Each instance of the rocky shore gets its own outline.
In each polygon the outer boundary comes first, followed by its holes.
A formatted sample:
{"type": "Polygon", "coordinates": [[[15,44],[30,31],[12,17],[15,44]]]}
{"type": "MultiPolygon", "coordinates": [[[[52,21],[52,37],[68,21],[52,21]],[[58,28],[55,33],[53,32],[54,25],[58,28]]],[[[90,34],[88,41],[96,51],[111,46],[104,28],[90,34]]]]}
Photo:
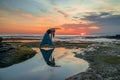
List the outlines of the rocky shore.
{"type": "Polygon", "coordinates": [[[87,61],[88,61],[89,65],[89,67],[86,72],[83,72],[68,78],[65,80],[120,80],[120,45],[119,43],[115,44],[116,43],[108,44],[102,44],[98,43],[100,44],[93,44],[89,46],[81,52],[84,52],[82,53],[75,53],[75,57],[81,58],[87,61]]]}
{"type": "Polygon", "coordinates": [[[25,46],[22,46],[20,42],[20,44],[18,43],[11,43],[7,42],[7,43],[2,42],[2,38],[0,38],[0,68],[2,68],[7,67],[12,65],[26,60],[34,56],[36,53],[34,50],[31,50],[33,49],[25,46]]]}
{"type": "Polygon", "coordinates": [[[118,35],[109,36],[105,35],[107,36],[87,36],[84,38],[89,39],[99,38],[103,38],[114,39],[120,39],[120,34],[116,34],[118,35]]]}

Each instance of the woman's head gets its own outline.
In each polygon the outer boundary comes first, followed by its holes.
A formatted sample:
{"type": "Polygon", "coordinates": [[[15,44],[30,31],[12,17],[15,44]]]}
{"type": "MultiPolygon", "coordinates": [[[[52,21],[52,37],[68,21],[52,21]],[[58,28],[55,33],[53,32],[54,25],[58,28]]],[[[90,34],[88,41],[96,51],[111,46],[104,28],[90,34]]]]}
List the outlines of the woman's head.
{"type": "Polygon", "coordinates": [[[52,28],[48,29],[46,33],[49,34],[51,34],[51,37],[54,37],[55,35],[55,33],[56,29],[61,29],[59,28],[58,28],[52,28]]]}

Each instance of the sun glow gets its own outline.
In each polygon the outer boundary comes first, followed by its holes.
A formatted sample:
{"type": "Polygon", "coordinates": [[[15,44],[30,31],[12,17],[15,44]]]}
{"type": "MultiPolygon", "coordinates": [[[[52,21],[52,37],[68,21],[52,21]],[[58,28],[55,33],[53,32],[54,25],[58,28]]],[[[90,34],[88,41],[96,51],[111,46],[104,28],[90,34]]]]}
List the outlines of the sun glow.
{"type": "Polygon", "coordinates": [[[86,34],[83,32],[82,31],[81,36],[84,36],[86,34]]]}

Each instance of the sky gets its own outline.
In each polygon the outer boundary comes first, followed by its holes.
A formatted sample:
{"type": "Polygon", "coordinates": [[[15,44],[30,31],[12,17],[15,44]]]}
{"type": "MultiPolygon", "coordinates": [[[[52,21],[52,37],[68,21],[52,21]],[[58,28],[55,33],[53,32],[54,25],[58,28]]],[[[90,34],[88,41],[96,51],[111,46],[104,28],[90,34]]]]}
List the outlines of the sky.
{"type": "Polygon", "coordinates": [[[61,29],[56,31],[57,34],[75,35],[81,35],[100,34],[120,34],[120,0],[0,0],[0,34],[44,34],[47,29],[52,28],[61,28],[61,29]]]}

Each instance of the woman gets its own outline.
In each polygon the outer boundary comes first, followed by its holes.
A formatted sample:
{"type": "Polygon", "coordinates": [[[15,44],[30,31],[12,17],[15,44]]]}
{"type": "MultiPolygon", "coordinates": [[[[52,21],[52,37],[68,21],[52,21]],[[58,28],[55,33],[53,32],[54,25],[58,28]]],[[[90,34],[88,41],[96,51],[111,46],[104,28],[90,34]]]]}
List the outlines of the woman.
{"type": "Polygon", "coordinates": [[[54,42],[53,44],[52,39],[55,35],[55,30],[60,28],[51,28],[49,29],[48,29],[43,37],[42,41],[40,45],[41,48],[42,46],[48,44],[50,46],[54,47],[54,42]]]}

